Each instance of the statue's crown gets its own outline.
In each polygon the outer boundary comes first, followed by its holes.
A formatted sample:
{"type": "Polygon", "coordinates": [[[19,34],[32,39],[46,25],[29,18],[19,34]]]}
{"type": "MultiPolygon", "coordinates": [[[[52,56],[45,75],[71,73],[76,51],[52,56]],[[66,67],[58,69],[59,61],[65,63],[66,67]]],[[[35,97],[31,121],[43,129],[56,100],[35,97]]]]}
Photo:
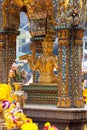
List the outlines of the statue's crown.
{"type": "Polygon", "coordinates": [[[54,42],[52,35],[48,34],[45,36],[42,46],[43,44],[43,47],[53,47],[53,40],[54,42]]]}

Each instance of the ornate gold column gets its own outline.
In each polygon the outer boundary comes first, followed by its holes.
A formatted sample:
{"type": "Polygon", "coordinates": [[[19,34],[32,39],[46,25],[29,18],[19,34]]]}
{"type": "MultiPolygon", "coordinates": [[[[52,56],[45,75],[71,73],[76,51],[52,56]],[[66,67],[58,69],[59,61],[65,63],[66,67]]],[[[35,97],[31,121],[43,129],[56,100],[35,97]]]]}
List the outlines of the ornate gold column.
{"type": "MultiPolygon", "coordinates": [[[[37,6],[39,10],[39,7],[42,7],[37,5],[41,4],[39,5],[41,5],[42,2],[40,1],[38,2],[35,3],[34,1],[33,3],[31,2],[27,2],[29,3],[26,5],[27,15],[29,20],[30,26],[29,32],[30,32],[32,38],[31,39],[32,44],[36,47],[35,52],[35,54],[36,60],[37,58],[42,52],[42,42],[44,37],[46,33],[46,29],[45,28],[47,20],[46,22],[46,16],[45,12],[40,14],[42,14],[43,15],[38,15],[36,14],[41,13],[39,12],[37,13],[38,9],[37,11],[37,6]],[[32,5],[34,6],[31,6],[31,4],[32,3],[32,5]],[[31,11],[30,9],[31,7],[31,11]]],[[[38,82],[38,78],[39,74],[38,72],[33,72],[33,82],[36,83],[38,82]]]]}
{"type": "Polygon", "coordinates": [[[82,70],[81,66],[82,58],[82,43],[83,31],[82,29],[72,28],[70,29],[59,29],[58,32],[58,40],[59,38],[58,44],[59,42],[58,51],[58,73],[59,77],[58,82],[58,100],[57,107],[68,108],[75,107],[79,107],[77,108],[83,107],[82,87],[82,80],[81,82],[82,70]]]}
{"type": "MultiPolygon", "coordinates": [[[[35,47],[35,56],[37,60],[38,56],[40,56],[42,53],[43,52],[42,47],[42,42],[44,38],[44,36],[35,36],[31,38],[32,43],[35,47]]],[[[38,81],[39,73],[38,72],[34,72],[33,75],[33,83],[37,83],[38,81]]]]}
{"type": "Polygon", "coordinates": [[[10,69],[12,64],[15,60],[16,56],[16,36],[20,33],[18,31],[4,30],[0,30],[0,83],[7,83],[8,81],[8,73],[10,69]]]}
{"type": "Polygon", "coordinates": [[[2,16],[2,1],[0,1],[0,28],[2,28],[3,19],[2,16]]]}

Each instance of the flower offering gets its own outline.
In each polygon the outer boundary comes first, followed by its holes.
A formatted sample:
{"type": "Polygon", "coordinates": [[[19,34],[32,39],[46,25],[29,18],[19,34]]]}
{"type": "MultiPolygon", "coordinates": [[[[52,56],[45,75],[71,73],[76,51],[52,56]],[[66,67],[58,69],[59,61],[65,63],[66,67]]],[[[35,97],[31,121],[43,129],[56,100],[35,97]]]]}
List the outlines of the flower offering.
{"type": "Polygon", "coordinates": [[[11,69],[9,71],[9,77],[12,82],[23,82],[23,81],[26,77],[27,76],[27,72],[26,71],[23,67],[24,64],[22,63],[18,63],[14,62],[12,65],[11,69]]]}

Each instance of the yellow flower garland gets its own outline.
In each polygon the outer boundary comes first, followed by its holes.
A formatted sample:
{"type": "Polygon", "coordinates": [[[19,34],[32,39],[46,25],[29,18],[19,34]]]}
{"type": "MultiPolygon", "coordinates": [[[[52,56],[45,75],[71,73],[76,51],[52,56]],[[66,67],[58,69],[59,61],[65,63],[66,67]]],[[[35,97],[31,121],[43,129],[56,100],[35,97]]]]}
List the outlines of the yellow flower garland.
{"type": "Polygon", "coordinates": [[[6,84],[0,84],[0,101],[6,100],[10,97],[11,91],[12,90],[10,85],[6,84]]]}
{"type": "Polygon", "coordinates": [[[21,126],[21,130],[38,130],[38,126],[34,123],[26,123],[21,126]]]}
{"type": "MultiPolygon", "coordinates": [[[[37,124],[33,123],[32,119],[31,118],[27,118],[26,116],[21,109],[17,108],[16,103],[18,103],[14,101],[16,101],[16,99],[15,95],[11,93],[12,91],[12,89],[10,85],[6,84],[0,84],[0,103],[1,101],[0,107],[0,111],[1,113],[3,109],[3,114],[5,121],[6,127],[10,129],[17,127],[20,127],[21,129],[22,130],[38,130],[38,128],[37,124]]],[[[50,130],[54,130],[56,129],[52,127],[50,123],[51,122],[46,122],[44,126],[45,127],[49,128],[47,129],[50,130]]]]}

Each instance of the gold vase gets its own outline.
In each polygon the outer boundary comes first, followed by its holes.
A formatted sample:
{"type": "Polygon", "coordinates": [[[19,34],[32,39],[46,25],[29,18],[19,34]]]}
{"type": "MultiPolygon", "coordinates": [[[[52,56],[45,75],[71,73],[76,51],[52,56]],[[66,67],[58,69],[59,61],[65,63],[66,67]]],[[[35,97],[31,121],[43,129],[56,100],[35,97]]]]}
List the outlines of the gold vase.
{"type": "Polygon", "coordinates": [[[16,82],[14,83],[15,91],[22,91],[23,84],[19,82],[16,82]]]}
{"type": "Polygon", "coordinates": [[[20,108],[23,108],[24,104],[24,91],[22,91],[23,84],[18,82],[14,83],[14,89],[15,87],[14,95],[16,95],[16,99],[19,104],[20,104],[20,108]]]}

